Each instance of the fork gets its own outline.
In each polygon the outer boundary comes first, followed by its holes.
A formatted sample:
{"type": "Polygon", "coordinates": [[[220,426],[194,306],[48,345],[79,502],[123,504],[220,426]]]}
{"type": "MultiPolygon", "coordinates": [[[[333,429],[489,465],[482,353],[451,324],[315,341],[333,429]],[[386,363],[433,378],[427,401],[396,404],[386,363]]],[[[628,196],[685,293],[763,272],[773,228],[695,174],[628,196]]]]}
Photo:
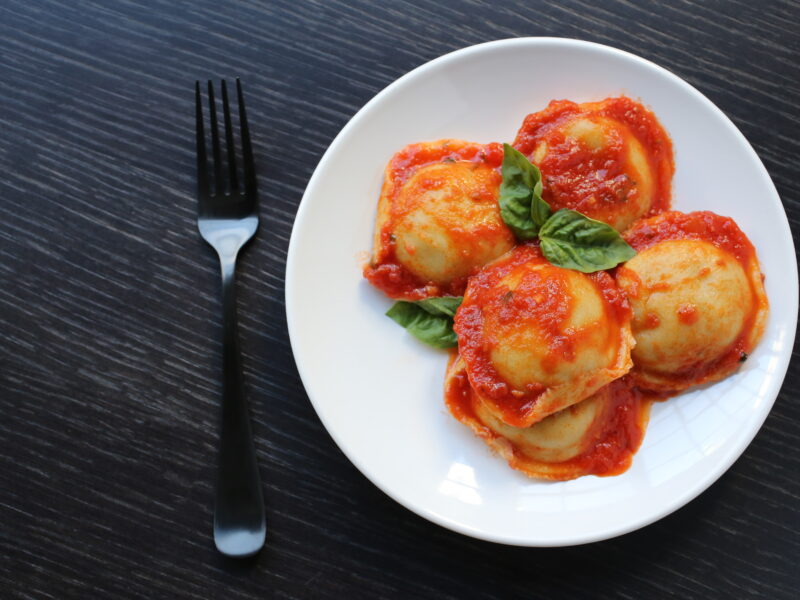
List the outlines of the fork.
{"type": "Polygon", "coordinates": [[[224,173],[217,122],[213,83],[208,80],[208,93],[213,169],[213,189],[207,161],[200,81],[196,82],[196,113],[198,192],[198,228],[203,239],[216,250],[221,264],[223,313],[223,390],[220,445],[214,515],[214,540],[218,550],[227,556],[242,557],[253,555],[261,549],[265,541],[266,525],[263,497],[243,384],[243,376],[237,329],[235,282],[236,259],[240,250],[254,235],[258,226],[256,176],[241,84],[237,77],[236,82],[238,101],[243,176],[241,186],[237,173],[235,145],[226,82],[221,83],[227,165],[227,177],[224,173]]]}

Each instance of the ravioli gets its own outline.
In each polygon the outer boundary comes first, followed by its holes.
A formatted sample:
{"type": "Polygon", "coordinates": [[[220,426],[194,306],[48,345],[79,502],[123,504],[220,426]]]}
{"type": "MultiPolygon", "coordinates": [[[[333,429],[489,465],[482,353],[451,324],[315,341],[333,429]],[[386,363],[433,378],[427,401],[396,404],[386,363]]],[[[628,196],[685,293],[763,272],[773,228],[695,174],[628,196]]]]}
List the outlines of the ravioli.
{"type": "Polygon", "coordinates": [[[633,333],[637,343],[633,353],[634,367],[631,375],[640,388],[660,392],[675,392],[695,385],[719,380],[735,371],[753,349],[762,335],[768,307],[758,262],[752,245],[733,220],[710,212],[669,212],[637,223],[626,235],[626,240],[638,251],[638,255],[616,270],[616,281],[629,298],[633,312],[633,333]]]}
{"type": "Polygon", "coordinates": [[[531,477],[555,480],[566,480],[590,474],[613,475],[626,471],[633,455],[641,444],[649,417],[650,402],[637,393],[625,378],[605,386],[586,399],[551,415],[528,427],[513,427],[502,422],[469,385],[464,360],[456,356],[449,366],[445,380],[445,402],[452,415],[470,428],[513,467],[531,477]]]}
{"type": "Polygon", "coordinates": [[[579,104],[565,100],[553,101],[543,110],[526,116],[513,145],[541,169],[543,181],[543,197],[554,210],[565,208],[576,210],[592,218],[608,223],[619,231],[624,231],[638,218],[656,214],[669,208],[672,176],[674,171],[671,141],[653,114],[637,102],[623,96],[602,101],[579,104]]]}
{"type": "Polygon", "coordinates": [[[625,374],[631,367],[630,353],[633,342],[630,326],[631,313],[627,303],[608,274],[601,272],[588,275],[552,265],[544,258],[537,244],[524,244],[516,248],[471,277],[462,303],[455,316],[454,329],[458,336],[458,348],[473,388],[499,420],[516,427],[527,427],[553,413],[584,399],[611,381],[625,374]]]}
{"type": "Polygon", "coordinates": [[[409,145],[395,155],[388,164],[379,201],[372,260],[364,270],[365,277],[390,297],[411,300],[440,295],[460,295],[464,290],[467,277],[480,267],[506,252],[514,245],[514,237],[500,217],[498,198],[501,179],[502,147],[498,144],[481,145],[457,140],[441,140],[436,142],[409,145]]]}

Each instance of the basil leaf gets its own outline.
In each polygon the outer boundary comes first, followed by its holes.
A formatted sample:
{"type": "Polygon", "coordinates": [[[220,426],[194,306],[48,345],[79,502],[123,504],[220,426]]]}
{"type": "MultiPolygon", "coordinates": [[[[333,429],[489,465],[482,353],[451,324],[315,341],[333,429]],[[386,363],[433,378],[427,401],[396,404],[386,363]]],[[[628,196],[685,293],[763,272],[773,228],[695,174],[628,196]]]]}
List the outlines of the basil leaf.
{"type": "Polygon", "coordinates": [[[415,304],[421,307],[432,315],[439,315],[453,318],[456,311],[462,302],[464,297],[444,296],[446,297],[433,297],[417,301],[415,304]]]}
{"type": "Polygon", "coordinates": [[[463,297],[441,297],[426,299],[414,302],[398,301],[385,314],[403,327],[416,338],[429,345],[438,348],[449,348],[457,345],[457,337],[453,329],[453,318],[458,307],[462,303],[463,297]]]}
{"type": "Polygon", "coordinates": [[[567,209],[561,209],[551,216],[539,231],[542,252],[549,262],[557,266],[587,273],[609,269],[632,258],[637,253],[622,238],[617,231],[608,224],[589,218],[578,212],[567,209]]]}
{"type": "Polygon", "coordinates": [[[499,202],[501,217],[505,223],[513,232],[518,239],[522,241],[534,239],[542,226],[547,220],[551,213],[550,205],[541,198],[542,189],[541,174],[538,168],[534,165],[521,153],[509,145],[504,143],[504,155],[502,165],[502,182],[500,188],[499,202]]]}

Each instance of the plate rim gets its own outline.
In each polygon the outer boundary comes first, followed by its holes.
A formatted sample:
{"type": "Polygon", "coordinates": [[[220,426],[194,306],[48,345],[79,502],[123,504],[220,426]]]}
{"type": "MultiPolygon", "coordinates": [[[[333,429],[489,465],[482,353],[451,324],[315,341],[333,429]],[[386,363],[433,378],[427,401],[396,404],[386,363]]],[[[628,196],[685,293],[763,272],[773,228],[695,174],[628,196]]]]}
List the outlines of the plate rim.
{"type": "Polygon", "coordinates": [[[787,238],[794,249],[794,241],[786,212],[771,176],[753,147],[744,135],[728,116],[700,91],[679,76],[664,67],[630,52],[599,43],[572,38],[545,36],[505,38],[481,43],[454,50],[423,63],[391,82],[356,111],[333,139],[317,164],[306,186],[293,222],[286,262],[284,296],[287,325],[293,357],[307,396],[326,431],[339,449],[357,470],[387,496],[410,511],[438,525],[467,536],[500,544],[524,547],[560,547],[587,544],[621,536],[652,524],[685,506],[715,483],[742,455],[763,426],[782,388],[791,358],[797,327],[798,296],[796,248],[792,256],[790,308],[794,325],[786,341],[787,351],[778,356],[774,377],[776,389],[759,413],[750,434],[738,438],[718,460],[708,475],[696,485],[685,489],[660,511],[631,521],[624,526],[614,526],[595,531],[590,535],[569,535],[558,541],[539,541],[489,533],[450,518],[424,506],[414,505],[389,491],[375,474],[371,473],[350,450],[346,441],[330,426],[309,390],[309,374],[298,359],[297,330],[293,292],[298,233],[298,224],[304,220],[309,209],[308,198],[314,194],[324,166],[337,151],[351,130],[386,97],[408,80],[449,61],[459,60],[493,47],[554,44],[603,52],[630,60],[660,72],[719,115],[726,126],[744,146],[765,177],[780,207],[780,233],[787,238]]]}

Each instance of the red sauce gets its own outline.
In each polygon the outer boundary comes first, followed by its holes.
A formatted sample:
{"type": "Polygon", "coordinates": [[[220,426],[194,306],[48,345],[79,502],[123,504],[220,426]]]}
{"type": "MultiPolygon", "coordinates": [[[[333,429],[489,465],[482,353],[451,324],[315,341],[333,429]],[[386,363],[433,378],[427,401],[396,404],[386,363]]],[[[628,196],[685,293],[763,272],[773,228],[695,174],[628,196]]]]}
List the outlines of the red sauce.
{"type": "Polygon", "coordinates": [[[627,470],[643,439],[649,415],[649,403],[632,384],[626,376],[609,384],[613,399],[602,428],[600,428],[593,444],[588,450],[571,460],[583,473],[604,476],[617,475],[627,470]]]}
{"type": "Polygon", "coordinates": [[[654,282],[647,286],[647,290],[650,292],[657,292],[662,291],[660,292],[668,291],[672,288],[671,284],[665,281],[658,282],[654,282]]]}
{"type": "Polygon", "coordinates": [[[424,143],[410,144],[394,155],[386,169],[386,177],[402,185],[414,172],[419,167],[437,162],[460,161],[479,163],[485,163],[498,168],[501,166],[503,157],[503,146],[497,142],[484,145],[466,142],[459,140],[449,140],[439,145],[424,143]]]}
{"type": "MultiPolygon", "coordinates": [[[[629,468],[633,456],[642,443],[649,415],[650,399],[645,397],[633,387],[626,376],[609,384],[607,390],[611,392],[611,400],[589,433],[593,438],[582,453],[568,460],[554,463],[547,463],[533,459],[507,439],[511,446],[511,456],[507,456],[510,466],[531,476],[560,480],[566,480],[589,474],[608,476],[620,474],[629,468]]],[[[481,402],[471,387],[467,375],[463,370],[448,377],[445,389],[445,402],[452,415],[461,422],[469,426],[479,437],[491,443],[502,437],[484,424],[475,412],[475,403],[481,402]]],[[[573,410],[571,406],[563,410],[573,410]]]]}
{"type": "Polygon", "coordinates": [[[658,316],[654,313],[648,312],[645,317],[643,328],[646,329],[653,329],[657,328],[660,324],[660,320],[658,316]]]}
{"type": "MultiPolygon", "coordinates": [[[[659,373],[659,377],[666,380],[660,391],[668,393],[673,390],[681,390],[687,387],[717,380],[731,373],[746,359],[760,336],[760,332],[754,333],[754,328],[761,327],[759,316],[768,309],[768,302],[759,284],[762,280],[754,248],[746,236],[731,218],[721,216],[709,211],[701,211],[686,213],[671,211],[638,222],[623,235],[627,241],[638,253],[662,241],[687,239],[705,241],[730,254],[739,261],[747,275],[753,301],[751,310],[744,323],[740,334],[727,351],[714,361],[694,363],[676,373],[668,375],[659,373]]],[[[696,306],[685,304],[678,308],[678,319],[687,326],[695,323],[699,317],[696,306]]],[[[658,286],[650,286],[651,291],[658,286]]]]}
{"type": "MultiPolygon", "coordinates": [[[[404,214],[404,207],[394,207],[394,201],[406,180],[420,167],[439,162],[468,162],[478,165],[487,165],[497,170],[497,188],[501,179],[499,171],[502,164],[503,152],[502,144],[494,143],[484,145],[465,142],[458,140],[449,140],[439,144],[422,143],[409,145],[393,156],[386,169],[382,193],[391,208],[389,218],[377,235],[376,254],[364,269],[364,277],[373,285],[392,298],[415,300],[433,296],[461,295],[466,287],[467,277],[457,278],[445,284],[421,280],[397,260],[395,239],[392,233],[396,220],[404,214]]],[[[455,240],[460,235],[481,238],[481,231],[473,229],[469,232],[455,230],[448,232],[455,240]]],[[[481,198],[491,191],[483,190],[481,198]]],[[[431,186],[437,182],[431,181],[431,186]]]]}
{"type": "Polygon", "coordinates": [[[718,248],[732,254],[742,264],[746,271],[750,269],[750,261],[755,260],[755,251],[749,240],[732,218],[721,216],[709,211],[699,211],[687,213],[671,211],[652,218],[639,221],[625,233],[625,239],[635,250],[641,251],[661,241],[686,239],[708,241],[718,248]]]}
{"type": "Polygon", "coordinates": [[[436,296],[457,296],[462,295],[467,283],[467,277],[457,278],[451,281],[446,285],[422,281],[397,261],[394,249],[394,241],[388,232],[384,232],[384,238],[383,247],[389,249],[384,256],[384,262],[376,264],[368,264],[364,269],[364,277],[373,285],[382,291],[391,298],[410,300],[416,300],[436,296]]]}
{"type": "MultiPolygon", "coordinates": [[[[563,327],[573,310],[572,301],[567,294],[564,279],[557,276],[558,268],[550,265],[543,256],[537,244],[529,243],[517,247],[511,252],[470,278],[464,301],[456,314],[454,328],[459,338],[459,351],[466,364],[472,386],[503,415],[503,420],[510,424],[522,423],[546,388],[543,384],[530,384],[523,390],[516,389],[499,374],[490,357],[491,352],[498,342],[495,333],[485,326],[486,315],[489,310],[498,323],[516,322],[520,319],[535,321],[548,346],[548,355],[552,360],[554,370],[559,362],[575,360],[575,348],[583,334],[563,327]],[[518,266],[544,264],[549,267],[546,278],[534,270],[524,272],[514,291],[510,291],[501,281],[507,275],[518,272],[518,266]]],[[[630,309],[627,301],[607,272],[586,275],[605,300],[606,317],[621,325],[630,318],[630,309]]]]}
{"type": "Polygon", "coordinates": [[[682,304],[677,311],[678,320],[685,325],[693,325],[699,320],[699,313],[696,306],[692,304],[682,304]]]}
{"type": "Polygon", "coordinates": [[[632,135],[642,146],[654,182],[649,206],[643,216],[657,214],[669,208],[671,196],[671,181],[674,170],[671,140],[654,115],[639,103],[623,96],[598,102],[579,104],[565,100],[553,100],[544,110],[526,116],[514,142],[514,147],[531,159],[536,148],[542,142],[547,143],[547,152],[538,165],[543,175],[543,197],[554,209],[563,208],[573,209],[609,223],[633,210],[633,216],[640,216],[637,183],[629,174],[636,171],[629,166],[626,135],[632,135]],[[604,128],[605,140],[602,148],[592,149],[565,133],[563,126],[577,117],[613,121],[613,126],[604,128]]]}

